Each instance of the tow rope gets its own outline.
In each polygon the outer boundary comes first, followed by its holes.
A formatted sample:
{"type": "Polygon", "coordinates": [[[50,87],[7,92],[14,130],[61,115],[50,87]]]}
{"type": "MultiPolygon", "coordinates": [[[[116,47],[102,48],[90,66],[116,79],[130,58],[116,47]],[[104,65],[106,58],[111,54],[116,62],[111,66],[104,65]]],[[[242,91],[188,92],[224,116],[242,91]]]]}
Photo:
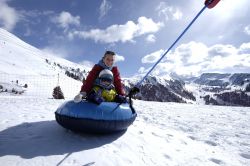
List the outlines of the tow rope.
{"type": "Polygon", "coordinates": [[[191,26],[203,12],[206,8],[207,8],[211,9],[217,5],[220,0],[205,0],[204,5],[204,6],[193,19],[184,30],[179,36],[167,50],[159,59],[146,74],[134,87],[130,89],[129,93],[129,97],[131,101],[131,97],[140,91],[139,87],[142,83],[148,76],[152,71],[158,64],[166,55],[174,46],[181,38],[191,26]]]}

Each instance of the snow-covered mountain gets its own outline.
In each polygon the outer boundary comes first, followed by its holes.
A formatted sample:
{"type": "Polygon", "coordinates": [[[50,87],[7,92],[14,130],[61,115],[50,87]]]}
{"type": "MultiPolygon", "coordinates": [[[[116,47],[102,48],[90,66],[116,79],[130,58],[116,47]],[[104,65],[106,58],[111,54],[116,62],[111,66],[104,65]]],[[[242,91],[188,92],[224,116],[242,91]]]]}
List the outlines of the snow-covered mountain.
{"type": "MultiPolygon", "coordinates": [[[[161,77],[157,76],[148,76],[145,80],[140,87],[140,92],[141,93],[137,94],[136,98],[147,101],[152,101],[169,102],[190,103],[194,103],[195,99],[196,100],[192,93],[186,90],[184,82],[178,79],[173,79],[172,77],[168,76],[161,77]]],[[[135,77],[137,78],[129,79],[124,79],[125,85],[127,89],[129,89],[134,86],[134,85],[140,81],[141,77],[135,77]]]]}
{"type": "Polygon", "coordinates": [[[193,80],[194,85],[191,83],[193,87],[196,86],[195,92],[193,93],[196,93],[196,98],[201,98],[204,100],[205,104],[224,105],[239,106],[250,106],[250,73],[237,73],[231,74],[211,73],[204,73],[199,77],[193,80]]]}
{"type": "Polygon", "coordinates": [[[194,80],[194,82],[201,85],[214,86],[223,87],[227,87],[228,85],[233,86],[241,86],[250,81],[250,73],[236,73],[232,74],[226,73],[227,74],[217,73],[203,73],[200,77],[194,80]]]}
{"type": "Polygon", "coordinates": [[[72,97],[79,91],[81,84],[81,80],[87,73],[90,69],[81,65],[77,64],[56,56],[54,56],[46,52],[40,50],[26,43],[14,35],[5,30],[0,28],[0,92],[6,92],[24,93],[24,95],[42,95],[48,97],[52,96],[52,89],[56,86],[61,86],[62,90],[65,94],[66,97],[72,97]],[[78,78],[78,81],[74,80],[78,78]],[[69,78],[74,77],[75,79],[69,78]]]}
{"type": "MultiPolygon", "coordinates": [[[[38,49],[26,43],[14,35],[0,28],[0,92],[6,92],[21,94],[31,96],[43,96],[48,98],[52,97],[53,88],[60,86],[66,98],[71,98],[78,93],[81,86],[81,81],[87,74],[90,69],[81,65],[69,61],[38,49]]],[[[250,87],[250,74],[244,73],[227,74],[211,73],[204,73],[199,77],[188,83],[186,83],[184,78],[173,74],[164,77],[154,76],[150,76],[141,84],[140,91],[136,98],[147,101],[175,102],[184,103],[198,103],[222,105],[227,105],[250,106],[250,99],[249,95],[250,87]]],[[[127,78],[122,78],[128,94],[129,89],[139,82],[142,77],[127,78]]]]}
{"type": "MultiPolygon", "coordinates": [[[[140,88],[141,92],[137,96],[138,99],[149,101],[174,102],[185,103],[208,104],[218,105],[237,106],[250,106],[250,74],[248,73],[220,74],[222,73],[204,73],[199,78],[195,77],[187,79],[183,77],[176,75],[171,74],[168,76],[161,77],[155,76],[149,76],[143,83],[140,88]]],[[[125,84],[128,89],[138,82],[141,78],[135,79],[125,79],[125,84]]]]}

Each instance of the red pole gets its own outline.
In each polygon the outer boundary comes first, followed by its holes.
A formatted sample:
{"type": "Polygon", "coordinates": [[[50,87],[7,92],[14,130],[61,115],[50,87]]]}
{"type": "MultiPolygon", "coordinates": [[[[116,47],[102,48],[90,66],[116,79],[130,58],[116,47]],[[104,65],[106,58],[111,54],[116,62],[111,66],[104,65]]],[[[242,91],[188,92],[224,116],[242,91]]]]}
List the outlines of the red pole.
{"type": "Polygon", "coordinates": [[[206,5],[204,6],[208,6],[206,7],[210,9],[216,6],[220,0],[206,0],[204,4],[206,5]]]}

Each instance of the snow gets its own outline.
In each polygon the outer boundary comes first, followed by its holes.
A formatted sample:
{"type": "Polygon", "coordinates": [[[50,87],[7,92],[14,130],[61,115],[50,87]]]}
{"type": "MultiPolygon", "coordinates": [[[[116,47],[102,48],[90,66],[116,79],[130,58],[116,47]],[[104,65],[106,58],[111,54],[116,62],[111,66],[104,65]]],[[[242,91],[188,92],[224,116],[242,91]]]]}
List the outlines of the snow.
{"type": "Polygon", "coordinates": [[[58,57],[55,56],[44,51],[42,51],[26,43],[17,37],[12,34],[1,28],[0,29],[0,50],[1,48],[0,57],[0,69],[1,73],[17,74],[21,75],[25,73],[27,75],[47,75],[48,73],[52,74],[56,74],[61,71],[54,68],[54,69],[45,65],[45,60],[48,59],[49,61],[58,63],[62,65],[69,66],[74,66],[74,68],[79,68],[83,70],[85,69],[88,70],[90,69],[86,67],[83,68],[83,66],[66,60],[62,58],[58,57]]]}
{"type": "Polygon", "coordinates": [[[22,165],[26,166],[39,165],[93,165],[97,166],[106,165],[112,166],[121,165],[150,165],[154,166],[177,165],[231,165],[233,166],[250,165],[250,115],[249,108],[239,107],[225,107],[168,103],[137,101],[133,102],[138,114],[137,120],[125,132],[106,135],[95,135],[75,133],[65,129],[58,125],[55,119],[54,112],[65,100],[58,100],[39,98],[15,96],[0,96],[0,161],[1,165],[22,165]]]}
{"type": "Polygon", "coordinates": [[[207,92],[202,89],[203,85],[199,85],[194,83],[188,83],[190,84],[185,84],[185,88],[189,91],[192,92],[196,99],[196,104],[200,104],[204,105],[205,103],[204,99],[202,98],[201,97],[201,96],[212,95],[214,94],[210,92],[207,92]]]}
{"type": "Polygon", "coordinates": [[[246,107],[225,107],[171,103],[150,102],[142,101],[134,101],[134,106],[137,111],[138,116],[134,123],[124,132],[107,135],[93,135],[81,133],[75,133],[61,127],[55,120],[54,111],[66,100],[56,100],[52,99],[52,89],[59,84],[67,100],[72,99],[79,91],[82,82],[77,81],[65,76],[64,71],[58,68],[53,68],[45,62],[45,58],[49,58],[49,61],[61,63],[66,66],[76,66],[78,65],[51,55],[46,55],[41,51],[31,46],[4,30],[0,28],[0,83],[6,88],[20,87],[27,83],[28,87],[22,95],[4,92],[0,92],[0,163],[4,166],[44,166],[42,165],[51,166],[125,166],[129,165],[136,166],[151,166],[182,165],[188,166],[203,165],[214,165],[235,166],[250,165],[250,109],[246,107]]]}
{"type": "Polygon", "coordinates": [[[55,56],[44,52],[26,43],[17,37],[12,34],[1,28],[0,29],[0,85],[2,85],[4,89],[10,91],[14,88],[16,90],[21,91],[25,91],[23,96],[35,96],[52,97],[53,88],[59,85],[64,93],[65,98],[71,98],[79,92],[82,82],[74,80],[64,74],[65,70],[61,69],[57,66],[49,65],[46,61],[47,58],[51,63],[56,63],[68,67],[77,68],[88,71],[89,69],[80,65],[55,56]],[[25,85],[25,84],[29,85],[27,89],[24,88],[20,90],[20,87],[25,85]],[[15,83],[18,79],[18,84],[15,83]]]}

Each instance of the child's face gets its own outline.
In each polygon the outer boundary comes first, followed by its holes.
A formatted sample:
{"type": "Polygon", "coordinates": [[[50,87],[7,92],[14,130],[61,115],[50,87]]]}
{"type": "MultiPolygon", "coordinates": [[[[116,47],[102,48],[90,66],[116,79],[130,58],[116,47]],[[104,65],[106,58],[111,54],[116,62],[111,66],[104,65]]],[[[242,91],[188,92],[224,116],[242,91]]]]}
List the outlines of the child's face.
{"type": "Polygon", "coordinates": [[[108,54],[107,53],[103,59],[105,65],[109,67],[112,67],[114,63],[115,57],[114,59],[114,55],[108,54]]]}
{"type": "Polygon", "coordinates": [[[112,80],[106,79],[101,79],[102,84],[107,85],[105,86],[110,86],[108,85],[112,84],[112,80]]]}

